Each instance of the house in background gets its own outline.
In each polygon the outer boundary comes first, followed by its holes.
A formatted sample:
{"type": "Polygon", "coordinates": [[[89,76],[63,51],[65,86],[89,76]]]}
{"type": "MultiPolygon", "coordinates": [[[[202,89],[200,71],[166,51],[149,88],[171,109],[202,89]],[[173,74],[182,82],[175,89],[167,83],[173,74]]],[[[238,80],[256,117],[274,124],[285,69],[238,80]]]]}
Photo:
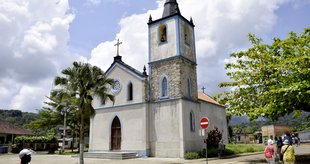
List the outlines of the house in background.
{"type": "Polygon", "coordinates": [[[269,139],[273,139],[274,141],[275,137],[279,137],[284,135],[284,134],[288,132],[291,133],[292,131],[292,130],[289,126],[283,125],[266,125],[261,127],[262,131],[262,135],[263,143],[267,143],[268,138],[269,139]]]}
{"type": "Polygon", "coordinates": [[[0,154],[3,153],[7,153],[11,148],[10,143],[11,145],[14,141],[14,138],[18,136],[32,135],[34,134],[30,131],[23,128],[17,126],[13,124],[3,120],[0,120],[0,154]]]}
{"type": "Polygon", "coordinates": [[[305,130],[303,131],[299,131],[298,133],[298,137],[299,137],[301,142],[305,143],[307,143],[305,142],[310,143],[310,130],[305,130]]]}
{"type": "Polygon", "coordinates": [[[28,135],[33,135],[33,133],[32,132],[21,127],[19,127],[13,124],[6,121],[0,120],[0,145],[2,144],[13,143],[13,141],[16,136],[28,135]]]}

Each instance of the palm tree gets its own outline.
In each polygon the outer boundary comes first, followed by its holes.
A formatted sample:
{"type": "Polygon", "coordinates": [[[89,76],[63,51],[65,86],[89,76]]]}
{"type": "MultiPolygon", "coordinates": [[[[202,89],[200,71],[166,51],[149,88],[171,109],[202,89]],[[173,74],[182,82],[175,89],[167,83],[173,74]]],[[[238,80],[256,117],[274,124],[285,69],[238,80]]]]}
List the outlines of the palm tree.
{"type": "Polygon", "coordinates": [[[60,95],[65,94],[69,95],[72,97],[76,97],[77,101],[80,118],[80,132],[79,136],[80,144],[80,155],[79,160],[80,160],[79,164],[84,164],[84,160],[83,156],[84,150],[84,128],[85,120],[89,120],[92,115],[94,115],[95,111],[92,105],[92,101],[94,96],[98,96],[103,103],[108,99],[114,102],[114,96],[108,93],[109,85],[113,85],[113,80],[106,78],[105,74],[99,67],[93,66],[87,63],[77,62],[73,62],[73,67],[68,68],[63,70],[62,73],[65,76],[59,77],[59,76],[55,78],[54,82],[57,89],[54,90],[56,94],[60,95]]]}

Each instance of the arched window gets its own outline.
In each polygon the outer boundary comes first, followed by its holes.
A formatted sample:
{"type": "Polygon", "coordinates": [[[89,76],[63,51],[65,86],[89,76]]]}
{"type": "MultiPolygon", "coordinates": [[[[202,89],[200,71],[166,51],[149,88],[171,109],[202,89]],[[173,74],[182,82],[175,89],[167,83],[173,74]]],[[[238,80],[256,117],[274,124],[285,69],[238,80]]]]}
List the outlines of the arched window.
{"type": "Polygon", "coordinates": [[[193,111],[191,111],[190,114],[190,131],[194,132],[195,130],[195,117],[193,111]]]}
{"type": "Polygon", "coordinates": [[[127,100],[129,101],[133,100],[133,84],[130,82],[127,87],[127,100]]]}
{"type": "Polygon", "coordinates": [[[188,78],[187,83],[187,87],[188,97],[191,98],[192,96],[192,83],[191,78],[188,78]]]}
{"type": "Polygon", "coordinates": [[[159,97],[163,98],[167,98],[168,96],[168,82],[167,77],[163,76],[165,77],[162,77],[161,82],[161,96],[159,97]]]}
{"type": "Polygon", "coordinates": [[[166,25],[163,24],[159,26],[159,39],[160,43],[166,42],[167,40],[167,30],[166,25]]]}

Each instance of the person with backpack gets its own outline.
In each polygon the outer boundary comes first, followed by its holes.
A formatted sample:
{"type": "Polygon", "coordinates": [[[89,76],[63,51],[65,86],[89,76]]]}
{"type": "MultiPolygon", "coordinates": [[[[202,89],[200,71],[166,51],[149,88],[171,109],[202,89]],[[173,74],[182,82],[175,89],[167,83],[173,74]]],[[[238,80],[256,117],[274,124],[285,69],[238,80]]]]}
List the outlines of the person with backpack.
{"type": "Polygon", "coordinates": [[[289,140],[284,140],[283,144],[285,145],[282,146],[281,153],[283,156],[283,158],[284,164],[294,164],[295,162],[295,153],[293,145],[291,145],[289,140]]]}
{"type": "Polygon", "coordinates": [[[266,147],[264,152],[265,156],[266,159],[268,164],[275,164],[275,153],[273,145],[273,140],[269,139],[268,141],[268,145],[266,147]]]}

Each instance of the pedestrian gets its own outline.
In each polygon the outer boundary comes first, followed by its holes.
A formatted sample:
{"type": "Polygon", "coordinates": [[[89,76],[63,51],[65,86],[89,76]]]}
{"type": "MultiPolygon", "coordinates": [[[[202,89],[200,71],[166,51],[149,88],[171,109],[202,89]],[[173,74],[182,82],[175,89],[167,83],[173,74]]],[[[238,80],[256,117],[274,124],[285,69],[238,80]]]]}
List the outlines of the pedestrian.
{"type": "Polygon", "coordinates": [[[19,154],[19,158],[21,159],[20,164],[29,164],[31,160],[31,155],[33,152],[32,150],[28,149],[24,149],[20,151],[19,154]]]}
{"type": "Polygon", "coordinates": [[[283,158],[282,153],[281,155],[281,151],[283,144],[282,137],[280,136],[276,142],[277,146],[277,153],[279,160],[280,164],[282,162],[283,158]]]}
{"type": "Polygon", "coordinates": [[[219,151],[218,156],[220,158],[224,155],[225,147],[224,141],[222,139],[219,143],[218,147],[219,151]]]}
{"type": "Polygon", "coordinates": [[[294,164],[295,162],[295,153],[293,145],[290,144],[289,140],[284,140],[283,144],[285,144],[282,147],[281,152],[283,156],[283,158],[284,164],[294,164]]]}
{"type": "Polygon", "coordinates": [[[265,156],[266,159],[268,164],[275,164],[275,153],[273,145],[273,140],[269,139],[267,143],[269,144],[267,145],[264,152],[265,156]]]}
{"type": "Polygon", "coordinates": [[[287,131],[284,137],[284,140],[288,140],[290,142],[288,143],[292,145],[293,144],[293,140],[290,133],[288,132],[287,131]]]}

